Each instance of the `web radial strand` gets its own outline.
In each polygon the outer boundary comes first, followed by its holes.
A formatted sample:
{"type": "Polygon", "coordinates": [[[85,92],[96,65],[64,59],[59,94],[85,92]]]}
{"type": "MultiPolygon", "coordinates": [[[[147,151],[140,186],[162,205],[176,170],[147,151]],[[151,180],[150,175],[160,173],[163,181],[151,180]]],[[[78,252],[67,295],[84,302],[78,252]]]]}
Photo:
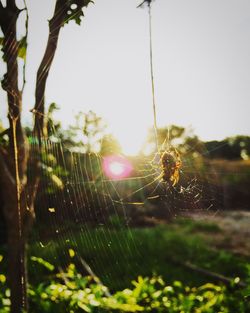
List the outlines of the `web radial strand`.
{"type": "Polygon", "coordinates": [[[155,139],[156,145],[156,149],[158,153],[159,151],[158,135],[157,120],[156,102],[155,93],[154,72],[153,65],[153,52],[152,33],[152,23],[151,4],[151,0],[148,4],[148,8],[149,24],[149,39],[150,59],[150,71],[151,81],[152,101],[153,108],[154,124],[155,139]]]}

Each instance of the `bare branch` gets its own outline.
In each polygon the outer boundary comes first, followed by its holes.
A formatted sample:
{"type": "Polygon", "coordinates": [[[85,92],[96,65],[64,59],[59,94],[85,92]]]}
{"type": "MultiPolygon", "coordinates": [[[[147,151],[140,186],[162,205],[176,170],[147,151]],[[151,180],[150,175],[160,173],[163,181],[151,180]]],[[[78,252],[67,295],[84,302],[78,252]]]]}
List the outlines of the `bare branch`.
{"type": "Polygon", "coordinates": [[[2,16],[4,12],[4,8],[2,4],[1,0],[0,1],[0,18],[2,16]]]}
{"type": "Polygon", "coordinates": [[[34,131],[40,140],[42,136],[46,135],[46,131],[44,123],[44,116],[45,110],[44,106],[45,102],[45,90],[48,76],[55,54],[57,47],[60,30],[64,23],[66,12],[66,4],[64,0],[57,0],[53,16],[49,23],[49,35],[45,52],[37,73],[36,87],[35,96],[35,105],[32,111],[35,115],[34,131]]]}
{"type": "MultiPolygon", "coordinates": [[[[26,12],[25,29],[25,36],[24,36],[26,43],[26,50],[27,48],[27,41],[28,35],[29,19],[29,14],[27,5],[26,0],[22,0],[24,1],[24,7],[21,11],[25,10],[26,12]]],[[[23,70],[23,83],[21,91],[22,95],[25,87],[26,81],[26,62],[24,59],[23,70]]]]}
{"type": "MultiPolygon", "coordinates": [[[[225,276],[218,273],[212,272],[206,269],[202,268],[199,267],[189,262],[181,262],[183,261],[172,260],[173,263],[180,265],[188,269],[189,270],[196,272],[209,277],[223,283],[227,285],[231,285],[233,280],[233,278],[230,278],[225,276]]],[[[247,284],[245,282],[241,281],[237,284],[237,286],[242,288],[247,287],[247,284]]]]}

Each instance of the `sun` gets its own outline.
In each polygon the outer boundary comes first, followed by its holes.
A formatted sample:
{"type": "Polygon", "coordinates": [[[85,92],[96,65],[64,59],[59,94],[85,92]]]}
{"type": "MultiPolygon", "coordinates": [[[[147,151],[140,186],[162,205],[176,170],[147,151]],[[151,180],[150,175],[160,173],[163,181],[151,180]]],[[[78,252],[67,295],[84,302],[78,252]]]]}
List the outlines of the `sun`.
{"type": "Polygon", "coordinates": [[[144,144],[146,140],[148,129],[147,127],[139,127],[139,125],[135,125],[131,123],[126,128],[126,129],[121,127],[114,130],[113,132],[114,136],[118,139],[120,146],[121,144],[122,152],[123,154],[129,156],[135,156],[139,154],[142,149],[144,144]]]}

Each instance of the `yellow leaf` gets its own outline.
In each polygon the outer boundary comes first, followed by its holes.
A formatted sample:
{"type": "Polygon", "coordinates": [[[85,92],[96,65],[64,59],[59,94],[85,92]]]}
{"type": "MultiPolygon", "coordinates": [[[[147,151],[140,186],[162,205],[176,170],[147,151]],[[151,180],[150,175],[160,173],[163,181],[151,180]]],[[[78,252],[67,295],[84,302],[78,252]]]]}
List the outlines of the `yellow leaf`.
{"type": "Polygon", "coordinates": [[[2,274],[0,274],[0,281],[1,283],[5,283],[6,281],[6,276],[2,274]]]}
{"type": "Polygon", "coordinates": [[[69,249],[68,251],[71,258],[73,258],[75,255],[75,251],[73,249],[69,249]]]}
{"type": "Polygon", "coordinates": [[[53,175],[52,173],[51,178],[58,188],[63,189],[64,186],[62,181],[59,177],[54,174],[53,175]]]}

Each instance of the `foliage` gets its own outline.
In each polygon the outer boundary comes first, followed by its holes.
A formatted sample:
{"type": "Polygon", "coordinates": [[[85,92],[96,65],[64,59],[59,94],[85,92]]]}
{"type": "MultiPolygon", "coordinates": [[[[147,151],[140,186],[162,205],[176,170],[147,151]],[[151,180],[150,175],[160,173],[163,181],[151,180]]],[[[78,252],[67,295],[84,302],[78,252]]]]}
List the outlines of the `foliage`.
{"type": "Polygon", "coordinates": [[[81,23],[81,19],[84,15],[83,10],[83,8],[88,6],[89,3],[93,3],[93,1],[87,0],[69,0],[64,3],[65,7],[64,9],[67,14],[66,15],[64,21],[64,23],[68,23],[70,20],[74,20],[79,26],[81,23]]]}
{"type": "MultiPolygon", "coordinates": [[[[4,273],[0,272],[0,313],[5,313],[9,312],[10,305],[10,301],[9,296],[10,298],[10,293],[8,289],[6,287],[6,276],[4,273]]],[[[0,255],[0,265],[2,265],[3,257],[4,256],[0,255]]]]}
{"type": "Polygon", "coordinates": [[[117,139],[111,134],[106,134],[108,135],[104,135],[101,141],[100,154],[103,156],[113,154],[121,154],[122,149],[117,139]]]}
{"type": "MultiPolygon", "coordinates": [[[[208,141],[207,142],[199,140],[198,136],[193,133],[192,129],[190,129],[175,125],[171,125],[163,128],[158,128],[157,133],[159,146],[164,149],[167,149],[170,145],[178,148],[182,154],[185,154],[185,156],[193,155],[193,156],[198,154],[210,159],[221,159],[230,160],[249,159],[250,155],[250,136],[243,135],[239,135],[226,138],[220,141],[216,140],[208,141]]],[[[150,128],[147,139],[147,144],[155,144],[155,130],[150,128]]]]}
{"type": "Polygon", "coordinates": [[[73,152],[87,153],[94,152],[98,152],[100,149],[102,139],[106,128],[106,124],[104,123],[103,119],[94,112],[90,111],[86,113],[80,112],[75,116],[75,121],[74,125],[70,126],[68,130],[63,133],[63,143],[66,143],[66,148],[73,152]]]}
{"type": "MultiPolygon", "coordinates": [[[[234,312],[243,313],[250,309],[249,303],[244,300],[244,291],[237,290],[236,286],[231,285],[231,289],[224,286],[207,283],[199,287],[191,287],[183,285],[180,281],[175,281],[170,285],[165,282],[160,276],[154,276],[151,278],[139,276],[136,280],[132,281],[132,287],[110,294],[108,288],[98,281],[97,277],[83,276],[76,270],[75,264],[70,264],[65,272],[60,271],[48,280],[40,283],[36,287],[30,286],[29,290],[30,306],[30,312],[42,313],[49,312],[105,312],[162,312],[177,313],[181,312],[209,313],[222,312],[227,313],[234,312]]],[[[9,312],[9,291],[5,289],[3,275],[0,275],[0,301],[2,305],[0,312],[5,313],[9,312]]],[[[39,260],[39,264],[44,265],[48,269],[48,263],[44,261],[39,260]]],[[[48,270],[53,270],[51,265],[48,270]]]]}
{"type": "Polygon", "coordinates": [[[57,275],[57,279],[49,284],[40,284],[35,290],[30,290],[30,294],[32,301],[32,306],[36,312],[65,312],[65,308],[78,312],[143,312],[176,312],[208,312],[234,312],[236,308],[238,313],[245,312],[247,305],[244,301],[242,296],[236,292],[233,296],[225,287],[208,283],[197,288],[191,288],[187,286],[183,286],[181,282],[176,281],[171,285],[167,285],[161,277],[144,278],[139,276],[137,280],[132,281],[133,288],[127,288],[122,291],[118,291],[111,296],[107,295],[107,287],[100,284],[96,284],[91,277],[83,277],[76,271],[75,267],[72,263],[65,273],[61,273],[57,275]],[[239,304],[239,297],[241,297],[241,301],[239,304]]]}
{"type": "Polygon", "coordinates": [[[207,151],[208,151],[207,155],[208,157],[213,159],[215,158],[232,160],[237,159],[248,159],[250,155],[250,138],[249,136],[245,136],[239,135],[240,136],[230,137],[225,139],[221,141],[215,141],[217,140],[206,142],[205,145],[207,151]]]}
{"type": "MultiPolygon", "coordinates": [[[[180,126],[174,125],[170,125],[170,126],[157,129],[157,138],[159,146],[163,150],[167,148],[167,146],[175,146],[179,143],[183,142],[185,135],[186,137],[185,128],[180,126]]],[[[144,151],[148,144],[154,146],[156,141],[155,136],[156,136],[154,128],[150,128],[148,134],[147,139],[147,143],[145,146],[144,151]]],[[[154,147],[153,150],[155,150],[154,147]]]]}

